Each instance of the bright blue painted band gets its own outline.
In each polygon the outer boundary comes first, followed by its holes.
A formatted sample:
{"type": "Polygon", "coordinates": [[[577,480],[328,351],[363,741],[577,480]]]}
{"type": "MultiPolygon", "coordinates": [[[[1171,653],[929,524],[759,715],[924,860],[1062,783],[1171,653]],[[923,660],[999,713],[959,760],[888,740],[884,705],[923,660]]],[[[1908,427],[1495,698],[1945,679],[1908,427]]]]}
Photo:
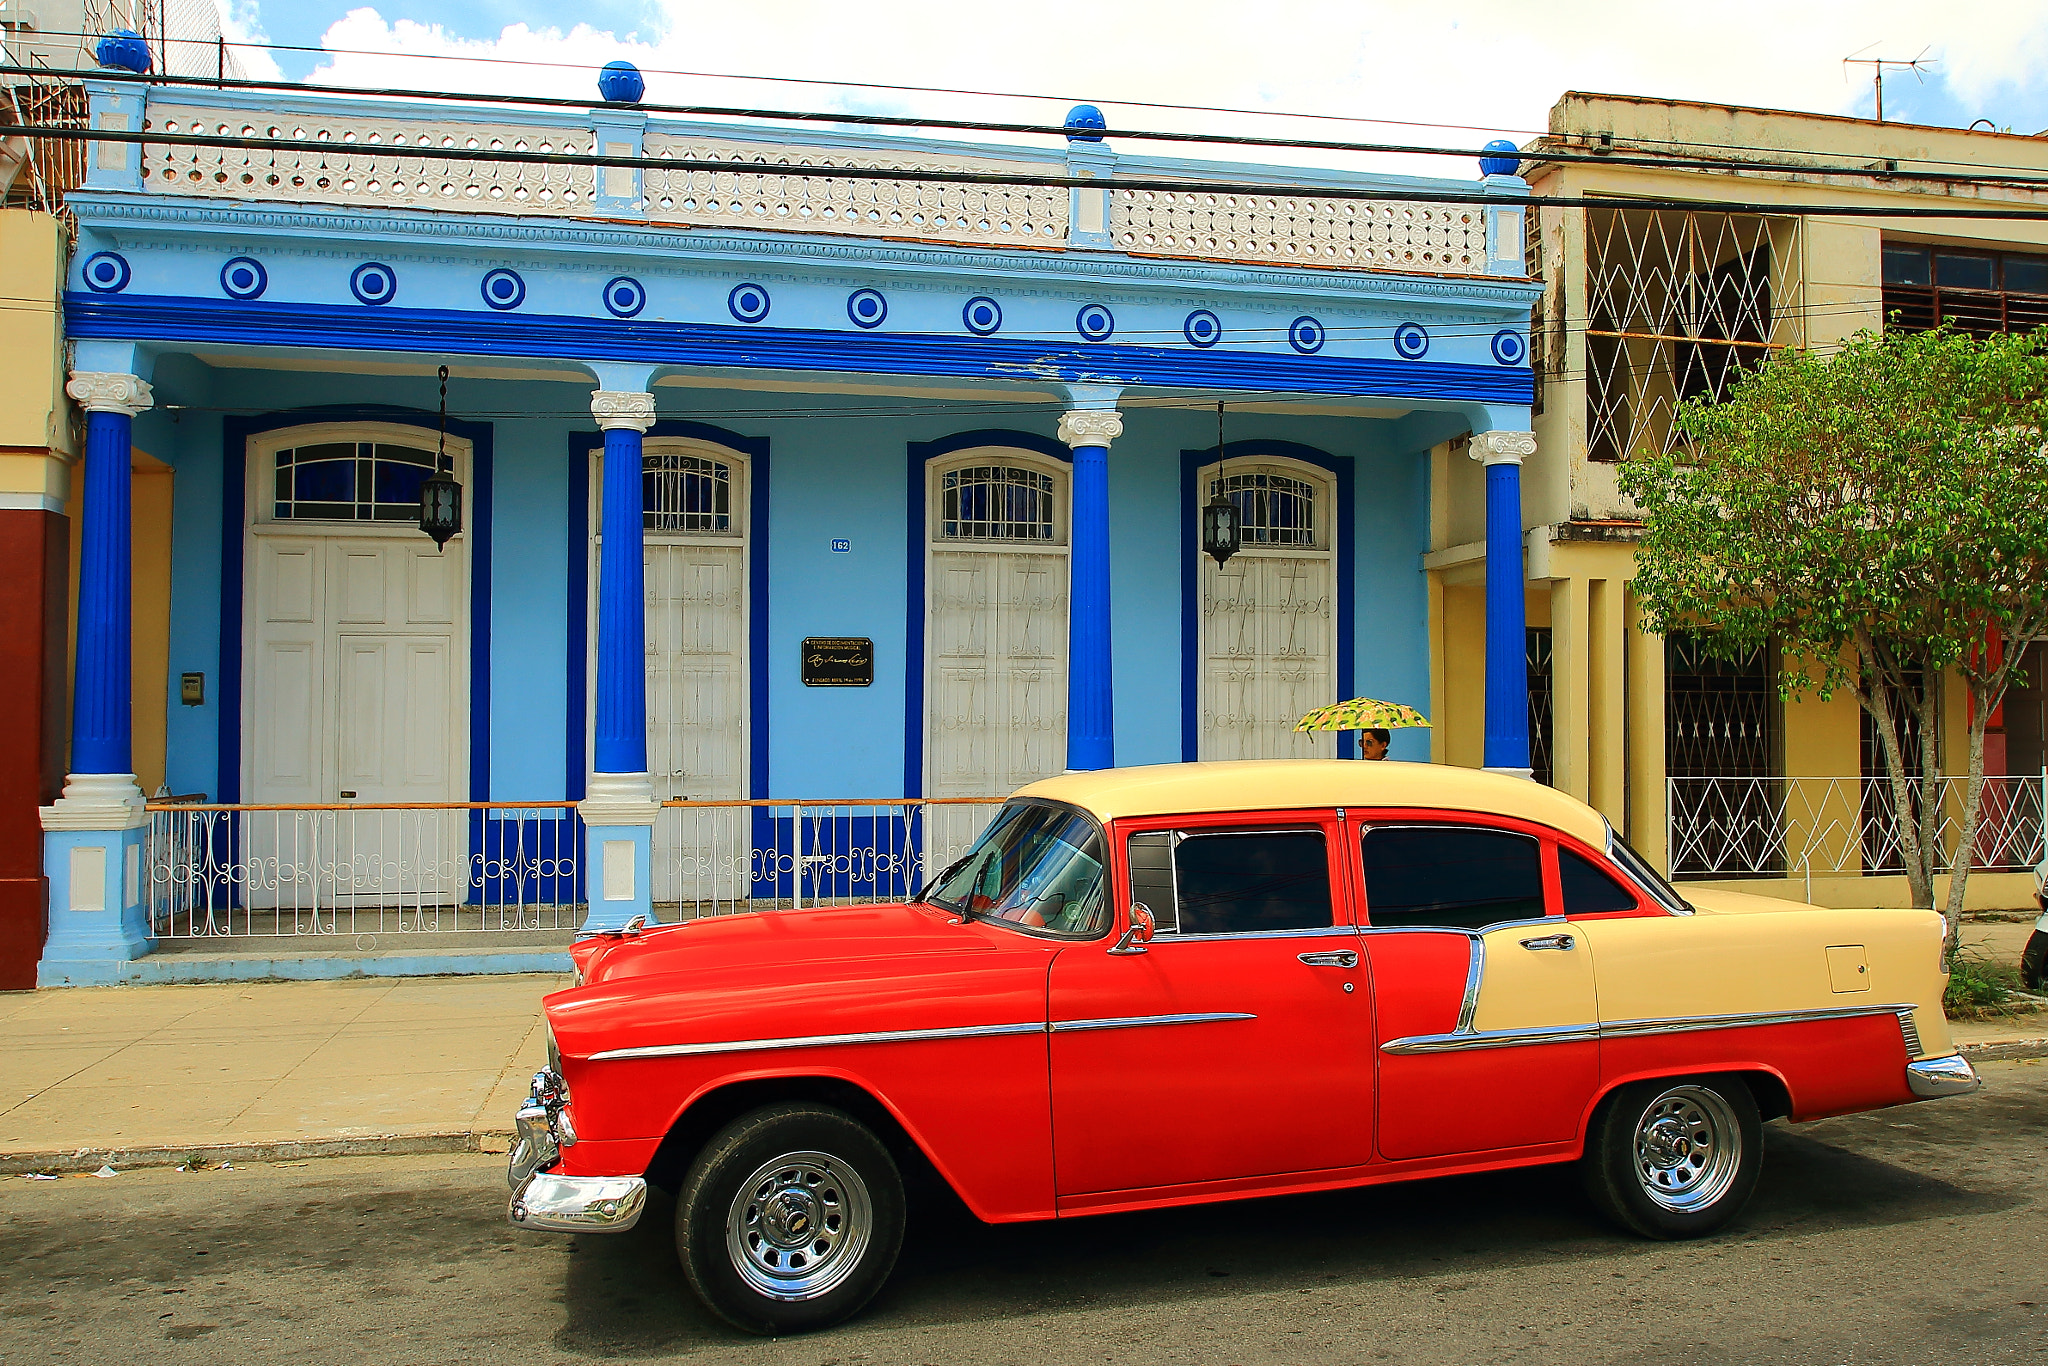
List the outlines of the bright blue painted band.
{"type": "Polygon", "coordinates": [[[80,548],[77,631],[70,772],[92,774],[133,773],[131,737],[131,440],[133,419],[126,413],[95,411],[88,414],[80,548]]]}
{"type": "Polygon", "coordinates": [[[643,433],[630,428],[612,428],[604,433],[599,579],[594,772],[629,775],[646,772],[645,637],[643,520],[643,433]]]}
{"type": "Polygon", "coordinates": [[[351,347],[372,350],[905,374],[973,376],[1054,381],[1217,387],[1526,405],[1533,401],[1533,378],[1526,368],[1250,351],[1219,347],[1203,350],[990,337],[972,338],[564,317],[449,310],[356,307],[66,292],[67,332],[75,338],[273,346],[351,347]]]}
{"type": "Polygon", "coordinates": [[[1067,768],[1081,772],[1114,766],[1109,508],[1107,447],[1079,445],[1073,449],[1070,548],[1067,768]]]}
{"type": "Polygon", "coordinates": [[[1529,768],[1528,691],[1525,631],[1526,623],[1519,463],[1504,460],[1486,467],[1486,653],[1484,764],[1489,768],[1529,768]]]}

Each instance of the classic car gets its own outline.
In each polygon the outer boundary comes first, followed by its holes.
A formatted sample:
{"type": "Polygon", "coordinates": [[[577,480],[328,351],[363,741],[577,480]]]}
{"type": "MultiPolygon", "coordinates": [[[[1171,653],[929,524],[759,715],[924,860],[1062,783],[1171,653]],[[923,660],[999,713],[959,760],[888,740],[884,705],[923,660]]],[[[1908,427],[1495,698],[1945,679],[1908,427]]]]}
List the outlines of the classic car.
{"type": "Polygon", "coordinates": [[[857,1311],[887,1279],[905,1233],[905,1171],[933,1172],[983,1221],[1049,1219],[1573,1161],[1594,1204],[1623,1227],[1652,1238],[1699,1237],[1733,1218],[1757,1182],[1764,1119],[1801,1121],[1965,1092],[1978,1085],[1943,1017],[1942,920],[1927,910],[1832,910],[1728,892],[1678,894],[1586,804],[1522,778],[1422,764],[1267,760],[1132,768],[1058,776],[1015,793],[970,851],[908,904],[763,911],[601,934],[575,946],[576,985],[546,997],[551,1059],[517,1118],[509,1218],[521,1228],[581,1233],[631,1228],[653,1184],[675,1193],[675,1236],[686,1278],[712,1310],[743,1329],[772,1334],[822,1327],[857,1311]]]}

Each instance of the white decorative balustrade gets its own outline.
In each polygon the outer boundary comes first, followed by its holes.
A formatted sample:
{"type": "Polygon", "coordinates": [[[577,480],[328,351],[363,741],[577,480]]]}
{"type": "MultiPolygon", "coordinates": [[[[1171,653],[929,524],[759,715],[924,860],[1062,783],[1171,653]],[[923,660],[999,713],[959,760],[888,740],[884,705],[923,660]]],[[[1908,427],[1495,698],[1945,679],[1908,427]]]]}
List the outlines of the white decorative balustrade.
{"type": "MultiPolygon", "coordinates": [[[[1793,877],[1903,872],[1892,785],[1887,778],[1686,778],[1668,778],[1668,852],[1673,878],[1793,877]]],[[[2048,855],[2044,840],[2044,779],[2038,775],[1985,777],[1972,868],[1984,871],[2025,871],[2048,855]]],[[[1940,778],[1933,817],[1938,871],[1949,871],[1959,850],[1967,777],[1940,778]]]]}
{"type": "Polygon", "coordinates": [[[1109,230],[1114,245],[1131,253],[1436,273],[1485,274],[1487,258],[1487,232],[1483,206],[1392,201],[1372,201],[1226,192],[1206,188],[1174,191],[1119,189],[1112,192],[1109,230]]]}

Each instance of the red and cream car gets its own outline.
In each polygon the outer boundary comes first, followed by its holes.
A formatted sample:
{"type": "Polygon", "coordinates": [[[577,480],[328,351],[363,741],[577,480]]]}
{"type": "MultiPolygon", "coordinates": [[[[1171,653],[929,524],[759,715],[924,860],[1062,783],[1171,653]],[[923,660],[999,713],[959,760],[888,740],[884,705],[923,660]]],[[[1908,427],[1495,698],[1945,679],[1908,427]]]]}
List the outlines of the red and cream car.
{"type": "Polygon", "coordinates": [[[649,1182],[674,1191],[677,1246],[690,1283],[715,1311],[746,1330],[787,1333],[834,1323],[866,1303],[888,1276],[905,1232],[904,1170],[928,1164],[982,1220],[1039,1220],[1574,1160],[1597,1207],[1650,1238],[1697,1237],[1733,1217],[1758,1179],[1762,1119],[1806,1120],[1974,1089],[1943,1018],[1942,921],[1925,910],[1826,910],[1726,892],[1679,897],[1584,804],[1522,779],[1419,764],[1306,761],[1178,765],[1066,775],[1021,790],[968,854],[911,904],[751,913],[595,937],[576,946],[578,985],[546,998],[553,1062],[519,1116],[510,1217],[520,1227],[575,1233],[627,1229],[640,1217],[649,1182]]]}

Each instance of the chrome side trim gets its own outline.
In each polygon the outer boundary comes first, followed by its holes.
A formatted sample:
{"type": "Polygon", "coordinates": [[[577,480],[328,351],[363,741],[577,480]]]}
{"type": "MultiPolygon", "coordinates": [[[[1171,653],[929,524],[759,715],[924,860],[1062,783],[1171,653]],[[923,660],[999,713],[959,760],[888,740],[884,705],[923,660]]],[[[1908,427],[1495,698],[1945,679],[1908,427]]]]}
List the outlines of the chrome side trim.
{"type": "Polygon", "coordinates": [[[1915,1061],[1906,1068],[1907,1082],[1914,1096],[1925,1099],[1967,1094],[1978,1089],[1981,1083],[1968,1061],[1958,1054],[1943,1058],[1915,1061]]]}
{"type": "Polygon", "coordinates": [[[1381,1053],[1398,1056],[1683,1033],[1894,1014],[1902,1018],[1916,1007],[1901,1005],[1828,1008],[1715,1016],[1676,1017],[1476,1032],[1462,1027],[1452,1033],[1401,1037],[1381,1045],[1381,1053]]]}
{"type": "Polygon", "coordinates": [[[1461,1035],[1471,1035],[1474,1031],[1474,1024],[1485,963],[1485,942],[1482,934],[1474,933],[1469,940],[1468,974],[1464,987],[1454,1032],[1461,1035]]]}
{"type": "Polygon", "coordinates": [[[1493,1049],[1556,1043],[1596,1041],[1601,1035],[1598,1025],[1567,1025],[1525,1029],[1412,1036],[1394,1040],[1382,1045],[1381,1051],[1392,1056],[1493,1049]]]}
{"type": "Polygon", "coordinates": [[[690,1056],[736,1052],[1000,1036],[1045,1032],[1047,1025],[1039,1022],[906,1030],[649,1046],[608,1050],[592,1054],[593,1061],[657,1057],[690,1056]]]}
{"type": "Polygon", "coordinates": [[[1257,1018],[1255,1014],[1240,1012],[1194,1013],[1055,1021],[1048,1026],[1052,1032],[1071,1032],[1253,1020],[1257,1018]]]}
{"type": "Polygon", "coordinates": [[[1925,1056],[1925,1048],[1911,1010],[1901,1010],[1898,1015],[1899,1025],[1908,1057],[1916,1060],[1925,1056]]]}

